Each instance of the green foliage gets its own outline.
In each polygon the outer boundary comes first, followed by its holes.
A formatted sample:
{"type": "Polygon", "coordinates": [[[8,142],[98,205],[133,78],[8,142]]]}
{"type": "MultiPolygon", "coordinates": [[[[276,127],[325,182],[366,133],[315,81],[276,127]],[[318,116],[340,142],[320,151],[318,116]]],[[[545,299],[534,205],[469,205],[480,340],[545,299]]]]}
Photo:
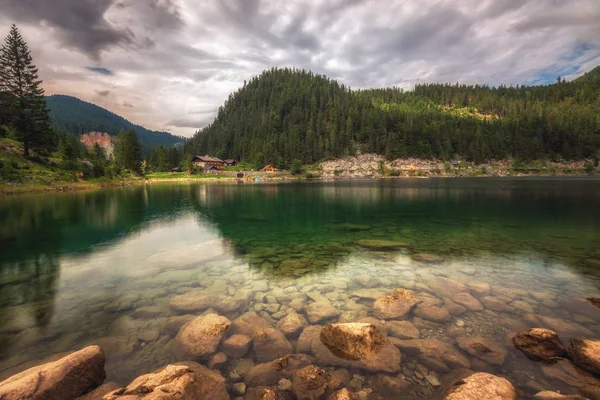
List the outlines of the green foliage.
{"type": "Polygon", "coordinates": [[[299,175],[302,171],[302,162],[298,159],[294,159],[291,164],[291,168],[290,169],[292,174],[297,175],[299,175]]]}
{"type": "Polygon", "coordinates": [[[259,168],[267,164],[279,165],[284,160],[300,159],[305,164],[354,154],[358,148],[364,153],[379,153],[389,159],[404,157],[448,159],[457,155],[477,164],[493,159],[517,158],[531,160],[546,158],[573,159],[592,158],[600,144],[600,67],[574,81],[544,86],[490,87],[441,84],[417,85],[414,91],[406,92],[396,88],[355,91],[323,76],[304,71],[273,68],[254,78],[225,102],[213,123],[197,133],[185,146],[187,152],[194,154],[235,155],[259,168]]]}
{"type": "Polygon", "coordinates": [[[595,167],[594,162],[587,160],[584,164],[584,169],[586,173],[591,173],[594,169],[595,167]]]}
{"type": "Polygon", "coordinates": [[[114,145],[114,152],[115,162],[118,166],[132,171],[137,174],[141,174],[141,167],[142,159],[140,143],[134,130],[132,129],[126,131],[122,130],[117,139],[114,145]]]}
{"type": "Polygon", "coordinates": [[[185,139],[166,132],[152,131],[135,124],[105,109],[74,97],[63,95],[54,95],[46,97],[53,128],[69,133],[75,136],[94,131],[107,133],[112,136],[118,136],[121,130],[127,131],[133,129],[138,136],[144,153],[148,153],[154,148],[162,145],[167,148],[183,144],[185,139]]]}
{"type": "Polygon", "coordinates": [[[385,163],[383,160],[379,160],[378,163],[377,172],[381,174],[381,175],[385,175],[386,172],[385,163]]]}
{"type": "Polygon", "coordinates": [[[0,124],[4,125],[9,124],[13,126],[17,134],[17,138],[23,142],[24,156],[28,157],[30,149],[40,154],[47,154],[54,149],[56,142],[56,137],[50,126],[50,122],[43,89],[40,86],[42,82],[38,77],[38,70],[33,63],[29,48],[14,23],[9,34],[5,39],[4,44],[0,49],[0,109],[0,124]]]}

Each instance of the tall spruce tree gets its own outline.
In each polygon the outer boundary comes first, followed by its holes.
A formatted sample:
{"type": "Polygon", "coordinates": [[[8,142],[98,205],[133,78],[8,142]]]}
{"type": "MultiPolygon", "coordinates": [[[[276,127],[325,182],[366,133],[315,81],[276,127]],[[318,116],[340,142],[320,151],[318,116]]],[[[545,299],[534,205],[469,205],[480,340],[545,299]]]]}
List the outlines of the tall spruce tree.
{"type": "Polygon", "coordinates": [[[129,131],[122,130],[118,136],[114,148],[114,155],[116,164],[120,166],[131,170],[137,173],[141,173],[141,167],[142,157],[140,144],[134,129],[127,130],[129,131]]]}
{"type": "Polygon", "coordinates": [[[38,76],[38,70],[33,63],[29,48],[14,23],[0,50],[0,91],[3,95],[2,107],[5,107],[6,122],[13,125],[17,131],[24,144],[24,156],[29,156],[29,149],[42,153],[50,151],[56,143],[54,134],[51,128],[44,92],[40,86],[42,82],[38,76]]]}

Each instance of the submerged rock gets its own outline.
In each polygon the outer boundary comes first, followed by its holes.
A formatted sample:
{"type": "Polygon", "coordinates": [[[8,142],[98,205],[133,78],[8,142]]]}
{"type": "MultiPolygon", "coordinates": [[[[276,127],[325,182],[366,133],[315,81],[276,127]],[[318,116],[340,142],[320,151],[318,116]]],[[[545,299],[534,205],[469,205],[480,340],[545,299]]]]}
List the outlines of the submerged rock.
{"type": "Polygon", "coordinates": [[[471,369],[471,361],[466,357],[452,345],[433,339],[396,340],[392,338],[391,342],[404,353],[410,356],[417,358],[419,362],[429,368],[441,373],[446,373],[452,370],[464,368],[471,369]]]}
{"type": "Polygon", "coordinates": [[[401,339],[419,339],[420,335],[419,329],[414,326],[410,321],[388,321],[385,325],[388,331],[388,335],[401,339]]]}
{"type": "Polygon", "coordinates": [[[404,248],[409,248],[410,244],[403,242],[386,240],[370,239],[365,239],[363,240],[359,240],[356,242],[358,246],[377,251],[387,251],[396,250],[404,248]]]}
{"type": "Polygon", "coordinates": [[[414,314],[420,318],[431,321],[436,322],[447,322],[452,318],[448,310],[444,308],[436,306],[430,303],[421,303],[414,309],[414,314]]]}
{"type": "Polygon", "coordinates": [[[458,293],[452,297],[452,301],[458,304],[463,306],[472,311],[480,311],[484,309],[483,305],[474,297],[468,293],[458,293]]]}
{"type": "Polygon", "coordinates": [[[380,297],[373,304],[373,312],[376,317],[380,319],[395,319],[404,317],[420,302],[412,292],[404,289],[395,289],[392,295],[380,297]]]}
{"type": "Polygon", "coordinates": [[[0,382],[0,399],[7,400],[31,399],[36,400],[57,399],[74,399],[103,382],[105,377],[104,367],[105,363],[105,357],[101,348],[97,346],[88,346],[81,350],[72,353],[55,361],[33,367],[0,382]]]}
{"type": "Polygon", "coordinates": [[[483,337],[458,337],[456,340],[459,347],[471,355],[476,357],[490,364],[497,365],[502,365],[504,362],[507,355],[507,352],[504,347],[497,344],[483,337]]]}
{"type": "Polygon", "coordinates": [[[578,338],[571,338],[569,341],[568,354],[570,359],[578,366],[596,375],[600,375],[600,341],[594,340],[589,340],[578,338]]]}
{"type": "Polygon", "coordinates": [[[175,349],[179,356],[185,358],[196,358],[207,359],[216,352],[218,346],[225,332],[231,324],[231,321],[225,317],[212,313],[195,318],[181,328],[175,339],[175,349]]]}
{"type": "Polygon", "coordinates": [[[255,365],[245,374],[244,379],[245,384],[249,387],[255,387],[275,385],[282,379],[291,379],[295,371],[308,365],[313,364],[314,360],[313,358],[303,354],[292,354],[273,361],[255,365]]]}
{"type": "Polygon", "coordinates": [[[341,313],[339,310],[332,306],[330,302],[324,297],[318,301],[310,303],[306,308],[306,312],[308,320],[311,324],[315,324],[320,322],[338,317],[341,313]]]}
{"type": "Polygon", "coordinates": [[[263,330],[268,328],[272,328],[272,325],[264,318],[260,316],[254,312],[247,312],[234,320],[230,328],[230,332],[233,334],[242,334],[251,338],[257,330],[263,330]]]}
{"type": "Polygon", "coordinates": [[[324,394],[328,387],[331,380],[331,375],[324,370],[313,365],[309,365],[295,372],[293,380],[292,390],[298,400],[317,400],[324,394]]]}
{"type": "Polygon", "coordinates": [[[295,312],[289,313],[277,323],[277,328],[283,332],[287,336],[296,336],[308,323],[305,317],[295,312]]]}
{"type": "Polygon", "coordinates": [[[344,388],[332,394],[326,399],[328,400],[354,400],[357,398],[356,394],[352,392],[347,389],[344,388]]]}
{"type": "Polygon", "coordinates": [[[114,391],[104,396],[103,400],[136,399],[159,400],[172,398],[187,399],[194,399],[229,400],[230,398],[227,392],[224,378],[220,374],[194,362],[171,364],[152,373],[143,375],[135,379],[125,387],[114,391]]]}
{"type": "Polygon", "coordinates": [[[400,394],[408,392],[412,384],[401,375],[395,376],[391,376],[384,374],[377,374],[369,377],[369,386],[377,393],[387,398],[396,398],[400,394]]]}
{"type": "Polygon", "coordinates": [[[438,255],[430,253],[416,253],[412,254],[412,259],[419,262],[435,264],[440,263],[444,260],[443,259],[442,257],[438,255]]]}
{"type": "Polygon", "coordinates": [[[115,382],[106,382],[101,385],[95,389],[77,398],[76,400],[102,400],[105,395],[118,389],[122,386],[115,382]]]}
{"type": "Polygon", "coordinates": [[[586,301],[594,306],[598,308],[600,308],[600,298],[596,297],[590,297],[586,298],[586,301]]]}
{"type": "Polygon", "coordinates": [[[248,351],[252,340],[250,337],[240,334],[234,334],[221,342],[221,348],[224,353],[233,358],[240,358],[244,356],[248,351]]]}
{"type": "Polygon", "coordinates": [[[552,362],[557,357],[567,357],[567,351],[557,334],[551,330],[539,328],[533,328],[528,330],[517,333],[512,339],[514,346],[532,360],[537,361],[552,362]]]}
{"type": "Polygon", "coordinates": [[[516,399],[516,393],[512,384],[506,379],[491,374],[479,372],[471,375],[461,380],[454,384],[444,398],[444,400],[512,400],[516,399]]]}
{"type": "Polygon", "coordinates": [[[388,340],[384,336],[373,324],[359,323],[348,323],[344,324],[330,324],[322,329],[320,335],[320,339],[334,355],[347,360],[360,360],[369,358],[378,353],[388,340]]]}
{"type": "Polygon", "coordinates": [[[263,330],[257,330],[252,338],[254,351],[258,362],[265,362],[277,359],[278,358],[283,357],[293,352],[293,348],[292,346],[281,331],[272,328],[268,328],[263,330]]]}

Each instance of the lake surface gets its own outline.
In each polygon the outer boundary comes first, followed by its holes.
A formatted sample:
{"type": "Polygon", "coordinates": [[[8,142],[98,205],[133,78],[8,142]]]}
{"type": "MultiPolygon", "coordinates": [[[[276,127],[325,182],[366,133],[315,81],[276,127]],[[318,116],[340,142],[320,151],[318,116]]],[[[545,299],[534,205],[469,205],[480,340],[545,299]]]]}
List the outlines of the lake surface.
{"type": "MultiPolygon", "coordinates": [[[[107,354],[107,379],[125,384],[137,376],[178,360],[171,349],[173,340],[185,318],[178,315],[199,315],[208,310],[233,319],[252,310],[273,325],[293,311],[309,319],[308,325],[371,320],[397,342],[402,352],[401,370],[388,375],[405,379],[412,384],[406,395],[435,398],[440,386],[458,365],[438,360],[425,349],[436,339],[474,371],[486,371],[507,377],[524,397],[544,389],[576,394],[585,380],[562,362],[549,366],[532,361],[513,348],[510,339],[518,331],[536,326],[557,330],[565,344],[571,336],[600,339],[600,311],[582,300],[600,294],[600,180],[588,179],[433,179],[263,184],[161,184],[82,193],[43,194],[0,198],[0,380],[55,354],[79,349],[88,344],[100,344],[107,354]],[[373,300],[398,288],[410,289],[424,303],[402,320],[411,321],[400,331],[373,319],[373,300]],[[457,338],[482,337],[492,343],[502,362],[491,363],[458,347],[457,338]],[[172,308],[173,297],[192,292],[212,295],[215,301],[192,312],[172,308]],[[337,312],[323,317],[310,312],[312,303],[331,305],[337,312]],[[478,303],[458,304],[457,293],[469,293],[478,303]],[[424,340],[415,343],[416,350],[407,345],[409,338],[424,340]]],[[[373,390],[370,395],[391,398],[369,385],[369,377],[380,372],[346,366],[351,376],[348,388],[373,390]]],[[[241,360],[231,359],[218,366],[226,378],[233,372],[243,375],[260,357],[251,349],[241,360]]],[[[286,338],[295,350],[300,350],[299,331],[286,338]]],[[[314,362],[330,369],[343,366],[319,357],[314,362]]]]}

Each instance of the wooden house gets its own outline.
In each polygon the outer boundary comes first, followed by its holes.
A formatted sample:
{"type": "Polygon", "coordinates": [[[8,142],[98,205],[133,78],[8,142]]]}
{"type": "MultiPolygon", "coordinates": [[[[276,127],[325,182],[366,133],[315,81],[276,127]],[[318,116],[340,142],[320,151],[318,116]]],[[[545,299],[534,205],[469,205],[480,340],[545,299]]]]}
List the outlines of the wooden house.
{"type": "Polygon", "coordinates": [[[224,160],[224,165],[227,166],[235,166],[237,165],[237,161],[234,159],[228,159],[224,160]]]}
{"type": "Polygon", "coordinates": [[[212,167],[221,168],[225,165],[224,161],[218,158],[205,155],[207,156],[196,156],[192,159],[192,163],[197,167],[201,168],[212,167]]]}
{"type": "Polygon", "coordinates": [[[264,172],[273,173],[278,170],[272,165],[271,164],[267,165],[262,169],[259,171],[264,172]]]}
{"type": "Polygon", "coordinates": [[[181,168],[180,167],[177,167],[173,168],[169,171],[172,173],[176,173],[183,172],[181,168]]]}

